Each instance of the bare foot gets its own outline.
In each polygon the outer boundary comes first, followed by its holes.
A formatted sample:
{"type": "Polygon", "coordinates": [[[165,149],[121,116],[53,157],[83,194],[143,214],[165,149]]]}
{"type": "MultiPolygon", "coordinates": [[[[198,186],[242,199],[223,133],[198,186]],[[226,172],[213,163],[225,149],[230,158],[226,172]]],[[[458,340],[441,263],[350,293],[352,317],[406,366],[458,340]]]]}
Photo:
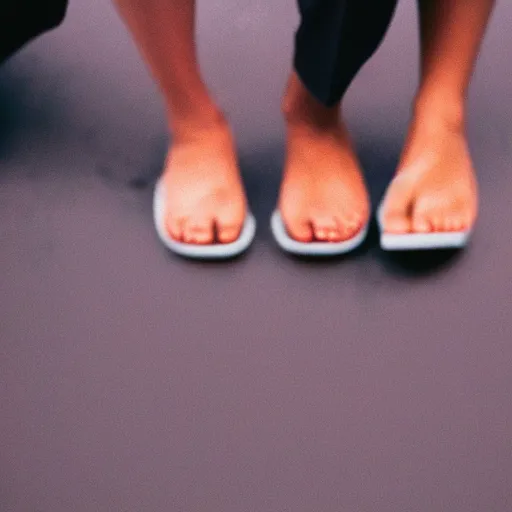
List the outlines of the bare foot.
{"type": "Polygon", "coordinates": [[[284,109],[287,120],[287,159],[279,198],[278,207],[290,237],[301,242],[340,242],[352,238],[361,230],[368,220],[370,208],[368,194],[357,157],[346,129],[340,118],[338,107],[326,108],[312,98],[300,83],[297,77],[292,76],[285,101],[284,109]]]}
{"type": "Polygon", "coordinates": [[[174,139],[167,158],[163,179],[167,195],[167,228],[171,237],[176,241],[194,244],[231,243],[239,237],[245,219],[247,204],[242,182],[238,168],[235,145],[230,130],[224,120],[212,124],[196,127],[181,134],[174,133],[174,139]]]}
{"type": "Polygon", "coordinates": [[[463,123],[454,123],[431,117],[427,120],[418,114],[413,120],[397,174],[388,189],[383,205],[383,222],[385,231],[395,234],[464,231],[470,229],[476,220],[478,204],[478,189],[463,123]]]}

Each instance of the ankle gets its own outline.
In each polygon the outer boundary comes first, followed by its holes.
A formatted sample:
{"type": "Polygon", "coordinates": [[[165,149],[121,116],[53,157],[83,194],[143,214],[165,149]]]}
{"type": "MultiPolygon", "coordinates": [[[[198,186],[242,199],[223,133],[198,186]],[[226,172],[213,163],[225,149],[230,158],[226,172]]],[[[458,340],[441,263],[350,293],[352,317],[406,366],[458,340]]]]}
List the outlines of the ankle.
{"type": "Polygon", "coordinates": [[[413,114],[415,122],[433,130],[446,129],[453,131],[460,132],[465,130],[466,118],[465,98],[459,96],[446,94],[426,93],[420,92],[416,98],[413,107],[413,114]]]}
{"type": "Polygon", "coordinates": [[[223,112],[215,107],[207,107],[201,110],[176,113],[168,115],[168,121],[169,129],[172,134],[175,141],[180,140],[186,140],[195,139],[199,136],[206,134],[225,133],[229,131],[229,124],[223,112]]]}
{"type": "Polygon", "coordinates": [[[308,127],[316,129],[328,129],[333,127],[339,125],[340,121],[339,103],[333,107],[327,107],[314,97],[306,88],[295,73],[291,77],[281,105],[281,112],[287,124],[293,127],[308,127]]]}
{"type": "Polygon", "coordinates": [[[311,108],[305,104],[293,105],[283,105],[282,112],[284,118],[288,129],[295,130],[304,130],[310,132],[327,132],[338,129],[342,123],[340,114],[337,109],[327,109],[324,107],[320,109],[316,108],[311,108]]]}

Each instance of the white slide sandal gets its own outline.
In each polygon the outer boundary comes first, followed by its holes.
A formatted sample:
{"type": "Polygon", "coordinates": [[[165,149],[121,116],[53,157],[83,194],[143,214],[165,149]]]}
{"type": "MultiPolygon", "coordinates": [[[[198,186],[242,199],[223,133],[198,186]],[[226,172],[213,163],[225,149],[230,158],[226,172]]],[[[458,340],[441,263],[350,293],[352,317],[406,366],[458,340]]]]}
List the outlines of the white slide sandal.
{"type": "Polygon", "coordinates": [[[386,233],[384,229],[383,216],[383,204],[382,202],[377,211],[377,220],[380,232],[380,245],[383,250],[390,251],[405,251],[428,250],[453,249],[459,249],[464,248],[468,244],[472,231],[470,230],[458,232],[417,233],[398,234],[386,233]]]}
{"type": "Polygon", "coordinates": [[[194,259],[213,260],[228,259],[236,256],[248,249],[254,238],[256,230],[256,222],[254,217],[251,212],[248,212],[242,229],[239,238],[233,242],[224,244],[218,243],[206,245],[192,244],[175,241],[170,236],[167,230],[165,221],[166,205],[166,196],[164,187],[161,179],[159,179],[154,189],[153,206],[153,214],[155,227],[158,235],[161,241],[168,249],[181,256],[194,259]]]}
{"type": "Polygon", "coordinates": [[[360,246],[367,236],[368,228],[368,223],[361,229],[357,235],[350,239],[342,242],[300,242],[293,239],[289,236],[287,232],[279,211],[275,210],[272,215],[270,225],[273,236],[279,247],[285,251],[296,255],[305,256],[335,256],[345,254],[355,249],[360,246]]]}

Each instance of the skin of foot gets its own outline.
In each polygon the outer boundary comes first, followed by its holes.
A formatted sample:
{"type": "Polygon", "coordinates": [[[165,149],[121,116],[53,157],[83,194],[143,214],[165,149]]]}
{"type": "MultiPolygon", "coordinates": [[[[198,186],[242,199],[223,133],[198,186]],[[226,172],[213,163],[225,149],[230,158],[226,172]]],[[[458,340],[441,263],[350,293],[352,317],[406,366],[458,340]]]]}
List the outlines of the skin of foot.
{"type": "Polygon", "coordinates": [[[455,122],[440,118],[434,113],[426,116],[418,115],[413,118],[396,176],[391,183],[385,196],[383,206],[383,219],[384,231],[393,234],[450,232],[471,230],[476,220],[478,205],[478,187],[470,154],[463,121],[458,120],[455,122]]]}
{"type": "Polygon", "coordinates": [[[465,114],[468,88],[477,57],[494,4],[496,0],[476,0],[469,3],[462,0],[419,0],[421,47],[421,78],[415,101],[413,117],[397,174],[387,190],[383,205],[383,227],[385,232],[397,234],[450,232],[470,230],[476,221],[478,206],[478,187],[468,145],[465,127],[465,114]]]}
{"type": "Polygon", "coordinates": [[[286,159],[283,178],[279,195],[278,206],[283,222],[290,237],[299,242],[342,242],[355,236],[367,222],[370,210],[369,199],[365,183],[355,151],[347,130],[341,118],[339,106],[327,108],[316,101],[302,85],[297,77],[292,75],[283,105],[287,128],[286,159]]]}
{"type": "Polygon", "coordinates": [[[186,130],[175,129],[173,141],[168,154],[163,175],[163,182],[167,196],[166,224],[170,237],[179,242],[193,244],[231,243],[239,237],[244,222],[247,209],[247,203],[242,181],[239,171],[234,140],[228,125],[223,119],[214,123],[191,127],[186,130]]]}
{"type": "Polygon", "coordinates": [[[245,218],[246,201],[236,159],[235,144],[227,122],[210,95],[201,75],[198,63],[195,38],[196,16],[196,2],[192,0],[115,0],[116,6],[133,35],[139,51],[161,91],[166,109],[170,133],[173,137],[162,178],[167,198],[166,224],[170,237],[179,242],[193,244],[230,243],[238,238],[245,218]]]}

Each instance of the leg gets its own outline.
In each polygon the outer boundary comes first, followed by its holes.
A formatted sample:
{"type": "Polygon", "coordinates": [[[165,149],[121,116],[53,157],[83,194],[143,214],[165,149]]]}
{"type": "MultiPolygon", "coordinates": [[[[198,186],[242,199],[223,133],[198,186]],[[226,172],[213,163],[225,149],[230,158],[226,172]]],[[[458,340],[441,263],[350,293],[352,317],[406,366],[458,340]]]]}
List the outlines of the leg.
{"type": "Polygon", "coordinates": [[[461,231],[471,228],[476,219],[477,209],[477,185],[468,148],[465,130],[465,106],[467,90],[480,45],[494,4],[494,0],[419,0],[422,56],[421,63],[421,83],[416,97],[413,116],[397,176],[389,187],[384,204],[384,222],[386,231],[395,233],[445,231],[461,231]]]}
{"type": "Polygon", "coordinates": [[[349,239],[356,235],[368,220],[370,208],[368,195],[357,157],[340,112],[340,101],[355,75],[378,47],[391,20],[396,0],[298,0],[303,22],[297,32],[295,62],[296,72],[292,73],[284,99],[283,108],[287,126],[287,159],[279,201],[279,209],[290,237],[302,242],[323,241],[337,242],[349,239]]]}
{"type": "Polygon", "coordinates": [[[239,235],[245,215],[246,201],[235,155],[235,145],[229,128],[222,114],[210,96],[199,73],[194,39],[195,21],[195,0],[116,0],[118,8],[135,39],[139,49],[163,93],[169,127],[173,137],[173,143],[168,155],[164,173],[169,209],[167,214],[169,234],[177,241],[200,244],[209,244],[216,240],[224,243],[234,241],[239,235]]]}

